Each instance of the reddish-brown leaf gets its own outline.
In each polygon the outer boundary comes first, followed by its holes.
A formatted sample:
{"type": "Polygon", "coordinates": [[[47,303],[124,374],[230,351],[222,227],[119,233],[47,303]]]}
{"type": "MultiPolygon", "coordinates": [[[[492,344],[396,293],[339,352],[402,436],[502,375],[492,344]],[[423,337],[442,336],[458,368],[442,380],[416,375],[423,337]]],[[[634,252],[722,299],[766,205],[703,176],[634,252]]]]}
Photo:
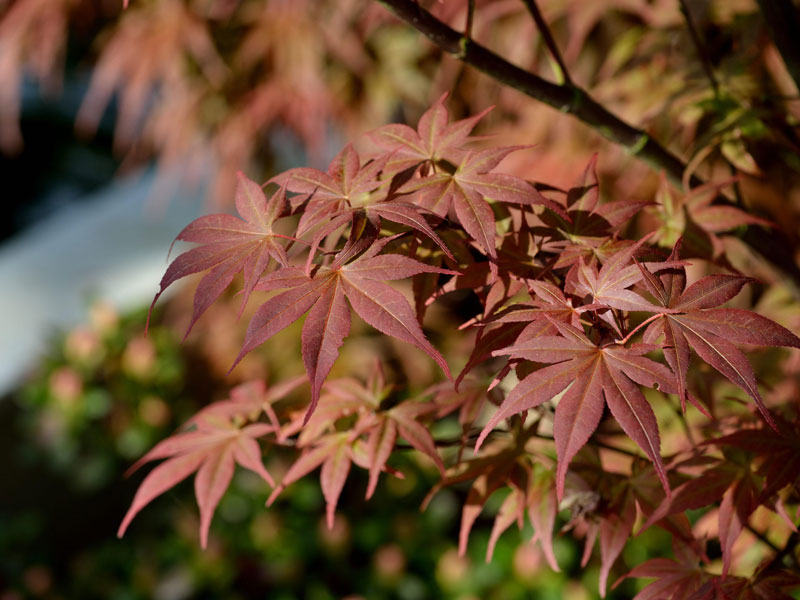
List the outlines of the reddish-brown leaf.
{"type": "Polygon", "coordinates": [[[656,558],[639,565],[626,574],[623,578],[655,578],[656,580],[648,585],[635,596],[633,600],[684,600],[691,597],[693,592],[697,591],[707,577],[697,564],[678,562],[664,558],[656,558]]]}
{"type": "Polygon", "coordinates": [[[339,349],[351,328],[350,309],[346,302],[342,284],[338,277],[333,277],[311,309],[302,330],[302,355],[311,385],[311,402],[308,409],[306,419],[312,414],[318,402],[321,388],[339,353],[339,349]]]}
{"type": "Polygon", "coordinates": [[[479,114],[448,124],[449,116],[444,103],[449,94],[445,93],[421,116],[416,131],[407,125],[391,124],[370,132],[368,136],[375,144],[392,153],[391,158],[387,166],[390,171],[395,173],[418,165],[424,162],[434,162],[442,159],[457,163],[464,154],[463,145],[470,141],[469,134],[481,118],[487,114],[491,108],[486,109],[479,114]]]}
{"type": "Polygon", "coordinates": [[[538,362],[552,362],[556,364],[536,370],[517,384],[481,432],[476,445],[476,451],[491,430],[509,416],[525,411],[549,400],[569,386],[555,410],[554,434],[559,461],[556,473],[558,499],[562,497],[565,477],[570,460],[586,443],[599,424],[606,403],[623,429],[643,450],[654,463],[664,488],[669,494],[669,487],[659,451],[659,435],[655,416],[636,384],[648,386],[674,393],[677,389],[674,378],[667,368],[642,356],[649,348],[636,346],[629,348],[613,344],[603,348],[591,342],[579,328],[550,319],[550,324],[562,335],[554,336],[545,335],[518,340],[513,345],[495,352],[538,362]]]}
{"type": "MultiPolygon", "coordinates": [[[[646,339],[656,339],[662,332],[665,336],[664,349],[665,356],[676,377],[683,406],[686,398],[686,379],[689,361],[689,346],[704,361],[746,392],[755,402],[767,423],[775,429],[775,422],[764,404],[759,392],[755,374],[748,360],[731,342],[762,345],[800,347],[800,339],[791,332],[774,322],[753,312],[737,309],[714,308],[736,296],[745,284],[754,280],[734,275],[709,275],[685,289],[685,267],[674,264],[658,275],[660,286],[650,277],[645,277],[644,281],[649,290],[664,307],[673,310],[663,316],[664,323],[655,323],[649,326],[646,339]]],[[[679,259],[681,241],[679,239],[666,263],[674,263],[679,259]]]]}
{"type": "Polygon", "coordinates": [[[261,451],[255,439],[272,430],[272,425],[256,424],[239,429],[218,416],[197,422],[197,431],[177,434],[155,446],[138,464],[161,458],[171,457],[148,474],[140,486],[118,530],[118,537],[122,536],[137,513],[152,500],[196,471],[195,491],[201,515],[200,534],[202,547],[206,546],[209,527],[215,509],[230,483],[235,462],[255,472],[271,485],[275,485],[261,462],[261,451]]]}
{"type": "Polygon", "coordinates": [[[377,486],[378,478],[394,448],[397,436],[397,428],[394,422],[390,419],[384,419],[379,426],[372,429],[368,439],[369,480],[366,493],[366,499],[371,498],[377,486]]]}
{"type": "Polygon", "coordinates": [[[631,495],[626,493],[626,499],[615,511],[604,516],[600,522],[598,535],[600,544],[601,564],[599,579],[599,588],[601,596],[605,597],[608,578],[611,568],[623,549],[631,533],[636,517],[636,508],[631,495]]]}
{"type": "Polygon", "coordinates": [[[333,450],[323,463],[320,476],[321,487],[326,501],[326,516],[329,529],[333,527],[336,506],[351,466],[350,449],[343,439],[333,450]]]}
{"type": "Polygon", "coordinates": [[[560,571],[554,552],[552,542],[553,530],[558,509],[558,502],[555,487],[555,479],[553,473],[536,462],[533,469],[528,497],[528,515],[534,531],[534,537],[532,541],[538,541],[541,546],[544,555],[550,567],[556,572],[560,571]]]}
{"type": "Polygon", "coordinates": [[[490,562],[492,558],[496,544],[500,536],[506,530],[516,521],[521,529],[524,514],[525,502],[525,494],[517,488],[512,487],[511,491],[506,497],[500,507],[496,516],[490,535],[487,547],[486,556],[486,563],[490,562]]]}
{"type": "Polygon", "coordinates": [[[177,280],[200,271],[212,269],[201,281],[195,294],[193,315],[189,327],[189,331],[196,321],[230,284],[237,273],[241,272],[244,276],[242,308],[246,303],[259,278],[266,269],[271,258],[286,267],[288,261],[285,251],[272,229],[273,223],[282,215],[286,208],[285,188],[280,188],[268,201],[259,185],[239,173],[239,182],[235,196],[237,211],[244,220],[225,214],[210,215],[198,218],[189,225],[175,239],[204,245],[190,250],[178,257],[171,263],[161,281],[160,288],[153,301],[153,305],[167,288],[177,280]]]}

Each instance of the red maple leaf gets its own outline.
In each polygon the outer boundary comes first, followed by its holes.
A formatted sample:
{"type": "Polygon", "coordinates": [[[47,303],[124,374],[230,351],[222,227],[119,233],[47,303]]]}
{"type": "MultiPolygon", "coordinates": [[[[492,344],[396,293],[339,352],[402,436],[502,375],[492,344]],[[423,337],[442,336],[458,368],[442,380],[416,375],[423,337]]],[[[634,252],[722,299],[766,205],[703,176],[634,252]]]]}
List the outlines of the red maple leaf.
{"type": "Polygon", "coordinates": [[[200,511],[200,535],[202,548],[206,547],[210,524],[216,507],[230,484],[236,463],[256,473],[273,487],[275,483],[262,464],[261,449],[256,439],[275,430],[271,424],[255,423],[239,428],[224,417],[208,413],[205,418],[196,418],[193,422],[196,426],[195,430],[176,434],[160,442],[135,464],[132,470],[147,462],[164,458],[169,458],[150,472],[143,480],[118,530],[118,536],[122,537],[131,521],[141,509],[158,496],[182,481],[192,473],[197,472],[195,479],[195,493],[200,511]]]}
{"type": "Polygon", "coordinates": [[[556,252],[554,269],[572,265],[581,257],[587,260],[610,257],[622,246],[628,243],[616,240],[617,231],[635,214],[652,203],[646,202],[635,202],[628,200],[600,203],[598,179],[596,171],[597,155],[595,154],[581,175],[560,201],[566,211],[568,218],[564,218],[563,212],[554,211],[542,213],[541,220],[550,227],[550,231],[560,235],[546,242],[543,247],[552,252],[556,252]]]}
{"type": "Polygon", "coordinates": [[[654,387],[669,393],[675,391],[674,377],[666,367],[642,356],[651,348],[626,347],[612,343],[599,345],[589,340],[581,329],[552,320],[561,335],[543,335],[520,342],[496,353],[543,363],[555,363],[531,373],[513,389],[482,431],[476,445],[476,451],[490,431],[504,419],[544,403],[569,387],[556,408],[554,434],[558,459],[556,482],[559,500],[563,496],[564,479],[570,460],[586,443],[598,425],[606,404],[627,435],[637,443],[654,465],[664,488],[669,494],[669,487],[660,454],[660,440],[655,416],[637,384],[654,387]]]}
{"type": "Polygon", "coordinates": [[[284,247],[276,240],[282,236],[272,230],[273,223],[286,211],[285,188],[281,188],[268,200],[258,184],[250,180],[240,172],[235,198],[236,209],[243,220],[227,214],[217,214],[200,217],[183,229],[176,239],[203,244],[178,256],[169,266],[160,283],[160,289],[153,301],[153,307],[164,290],[177,280],[192,274],[211,269],[201,280],[195,293],[193,313],[187,335],[199,317],[222,293],[231,283],[237,273],[244,273],[242,308],[245,305],[258,279],[265,271],[271,258],[285,267],[288,263],[284,247]]]}
{"type": "Polygon", "coordinates": [[[248,327],[243,347],[233,366],[247,353],[309,311],[302,333],[302,355],[311,384],[312,395],[307,417],[311,415],[316,407],[322,385],[338,355],[339,350],[350,329],[350,310],[344,298],[362,319],[383,333],[412,344],[429,354],[450,378],[449,367],[440,353],[430,344],[417,321],[414,311],[400,292],[387,285],[384,281],[402,279],[424,272],[450,274],[454,272],[430,266],[404,256],[392,254],[374,256],[376,245],[348,265],[343,263],[350,255],[345,249],[330,266],[319,268],[312,277],[306,276],[302,269],[295,267],[284,268],[270,274],[259,283],[258,289],[292,288],[264,302],[255,313],[248,327]]]}
{"type": "Polygon", "coordinates": [[[497,259],[495,218],[489,200],[531,206],[543,206],[567,216],[558,205],[545,197],[526,181],[515,176],[490,172],[510,153],[524,147],[516,146],[468,152],[456,166],[451,165],[430,174],[411,179],[398,189],[398,193],[408,195],[413,202],[444,218],[452,208],[463,228],[490,258],[490,264],[493,274],[497,272],[497,259]]]}
{"type": "Polygon", "coordinates": [[[722,437],[711,440],[708,443],[721,447],[730,446],[744,450],[754,455],[759,462],[758,473],[764,476],[766,484],[759,498],[759,504],[763,503],[788,485],[800,487],[800,433],[797,426],[793,426],[782,419],[777,418],[778,432],[765,429],[744,429],[722,437]]]}
{"type": "Polygon", "coordinates": [[[399,438],[403,438],[415,449],[429,456],[443,475],[444,467],[430,432],[419,420],[435,411],[435,406],[409,399],[387,409],[383,409],[383,402],[391,393],[393,386],[387,385],[380,362],[376,363],[366,384],[351,378],[336,379],[326,382],[316,410],[306,422],[301,412],[284,429],[283,436],[300,432],[296,443],[303,451],[268,499],[271,504],[287,486],[321,465],[320,479],[327,506],[328,525],[332,526],[336,506],[352,462],[370,472],[366,494],[368,500],[374,493],[380,473],[386,471],[402,478],[402,475],[386,464],[399,438]],[[337,420],[355,415],[357,419],[349,431],[341,432],[337,430],[337,420]]]}
{"type": "Polygon", "coordinates": [[[449,258],[453,259],[452,254],[426,220],[421,207],[398,199],[390,193],[391,178],[380,178],[391,155],[386,155],[362,165],[360,158],[352,144],[348,144],[330,163],[327,172],[305,167],[289,169],[269,181],[285,186],[288,191],[304,195],[300,202],[307,201],[297,228],[297,235],[302,236],[310,232],[314,233],[311,253],[308,258],[309,265],[317,248],[323,239],[349,223],[355,226],[362,217],[372,225],[376,232],[380,230],[381,219],[385,219],[417,230],[435,242],[449,258]]]}
{"type": "Polygon", "coordinates": [[[385,151],[392,154],[387,166],[391,172],[400,172],[420,166],[431,166],[442,159],[457,164],[465,155],[464,144],[477,139],[469,135],[478,122],[490,111],[491,107],[474,116],[450,123],[447,109],[444,103],[449,94],[445,92],[419,119],[417,130],[402,124],[392,124],[381,127],[367,134],[370,140],[385,151]]]}
{"type": "MultiPolygon", "coordinates": [[[[784,346],[800,348],[800,339],[782,326],[754,312],[738,309],[716,308],[736,296],[746,284],[754,280],[743,276],[722,274],[710,275],[685,288],[686,276],[684,266],[676,266],[655,275],[646,267],[642,267],[642,283],[661,306],[671,309],[670,313],[664,313],[647,328],[644,341],[655,341],[663,335],[665,358],[676,376],[682,405],[685,401],[690,348],[703,360],[752,397],[764,418],[771,427],[776,428],[775,422],[763,402],[752,367],[743,353],[735,347],[734,343],[768,346],[784,346]]],[[[668,261],[674,262],[679,259],[681,240],[678,240],[668,261]]]]}

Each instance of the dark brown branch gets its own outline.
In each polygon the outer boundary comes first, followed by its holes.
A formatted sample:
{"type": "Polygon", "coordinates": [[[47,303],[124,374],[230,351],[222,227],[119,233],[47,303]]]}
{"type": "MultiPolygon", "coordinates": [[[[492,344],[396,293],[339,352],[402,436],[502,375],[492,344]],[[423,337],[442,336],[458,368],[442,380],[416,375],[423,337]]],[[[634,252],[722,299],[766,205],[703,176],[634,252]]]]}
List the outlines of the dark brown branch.
{"type": "MultiPolygon", "coordinates": [[[[561,111],[572,115],[588,125],[608,140],[627,149],[630,153],[658,171],[663,171],[671,182],[679,189],[686,166],[684,162],[644,132],[628,124],[596,102],[585,90],[573,84],[557,85],[512,64],[483,46],[469,39],[439,20],[413,0],[378,0],[398,17],[429,38],[435,45],[497,81],[561,111]]],[[[792,246],[781,233],[749,225],[741,237],[743,241],[760,254],[789,280],[796,295],[800,296],[800,269],[795,263],[791,252],[785,251],[792,246]]],[[[693,187],[703,184],[703,180],[693,175],[690,182],[693,187]]],[[[731,203],[722,199],[721,203],[731,203]]]]}
{"type": "Polygon", "coordinates": [[[757,537],[757,539],[770,548],[773,552],[779,552],[780,550],[776,545],[767,538],[765,534],[757,530],[748,523],[745,527],[750,532],[757,537]]]}
{"type": "Polygon", "coordinates": [[[779,51],[796,86],[800,91],[800,20],[797,9],[792,0],[758,0],[759,7],[767,25],[770,35],[779,51]]]}
{"type": "Polygon", "coordinates": [[[623,147],[658,170],[663,170],[672,181],[679,185],[686,165],[644,132],[624,122],[593,100],[586,91],[575,85],[557,85],[512,64],[483,46],[466,38],[461,34],[439,20],[412,0],[378,0],[401,19],[425,35],[438,47],[498,81],[563,112],[571,114],[589,125],[609,140],[623,147]]]}
{"type": "Polygon", "coordinates": [[[800,542],[800,535],[796,530],[788,538],[783,548],[778,549],[773,546],[777,551],[777,553],[770,562],[768,568],[774,567],[779,569],[784,567],[784,559],[789,557],[794,567],[798,568],[798,563],[795,552],[800,542]]]}
{"type": "Polygon", "coordinates": [[[567,85],[571,86],[572,82],[571,77],[553,37],[549,27],[543,18],[535,0],[523,0],[523,2],[532,16],[553,59],[557,64],[559,68],[562,81],[567,85]]]}

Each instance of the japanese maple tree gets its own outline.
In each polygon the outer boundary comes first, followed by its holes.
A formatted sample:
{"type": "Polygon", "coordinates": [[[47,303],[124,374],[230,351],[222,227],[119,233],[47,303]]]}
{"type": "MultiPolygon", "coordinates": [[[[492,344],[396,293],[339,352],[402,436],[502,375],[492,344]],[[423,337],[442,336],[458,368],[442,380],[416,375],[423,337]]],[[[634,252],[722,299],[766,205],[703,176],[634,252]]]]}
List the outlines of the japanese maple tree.
{"type": "Polygon", "coordinates": [[[186,227],[177,239],[201,244],[175,258],[161,282],[161,290],[187,275],[206,271],[195,292],[192,322],[242,273],[242,302],[259,302],[247,328],[238,360],[307,313],[302,330],[302,357],[309,384],[305,406],[280,399],[301,383],[299,379],[268,388],[258,380],[233,389],[230,398],[205,408],[180,432],[159,444],[139,462],[166,459],[145,478],[119,530],[123,534],[136,514],[154,498],[193,473],[201,520],[201,543],[205,545],[213,513],[238,463],[274,486],[269,505],[285,488],[318,468],[330,526],[351,468],[367,470],[369,499],[382,473],[402,477],[391,465],[393,454],[407,447],[429,458],[441,474],[440,487],[472,482],[464,501],[460,547],[464,553],[472,526],[495,490],[510,489],[497,515],[487,554],[505,529],[529,520],[550,567],[559,569],[551,542],[558,526],[586,539],[585,565],[599,540],[601,594],[613,575],[626,573],[616,562],[630,536],[656,526],[674,538],[676,556],[633,565],[628,577],[656,577],[639,598],[765,597],[800,584],[794,551],[800,472],[795,455],[800,444],[796,407],[772,401],[740,346],[800,347],[800,339],[777,322],[747,309],[723,307],[755,280],[732,270],[708,274],[688,284],[688,269],[699,265],[678,240],[667,248],[654,244],[652,232],[630,240],[645,202],[601,201],[593,159],[573,188],[544,190],[499,168],[504,157],[526,148],[478,146],[470,134],[478,118],[449,122],[445,95],[421,118],[418,128],[392,124],[371,132],[335,157],[326,171],[293,168],[260,185],[241,174],[235,197],[240,219],[226,215],[204,216],[186,227]],[[353,314],[381,333],[419,349],[438,365],[443,381],[416,394],[390,382],[379,358],[368,380],[328,377],[350,332],[353,314]],[[472,337],[471,356],[445,356],[424,332],[421,309],[466,289],[480,305],[455,335],[472,337]],[[752,573],[739,572],[736,541],[750,526],[757,509],[775,515],[785,550],[765,552],[763,564],[752,573]],[[277,485],[263,466],[262,455],[277,446],[296,449],[297,459],[277,485]],[[686,433],[664,444],[660,421],[675,408],[686,423],[686,433]],[[435,423],[455,418],[464,432],[455,440],[434,437],[435,423]],[[717,529],[704,530],[685,517],[692,508],[717,516],[717,529]],[[723,567],[719,571],[707,546],[718,537],[723,567]],[[449,365],[462,366],[455,381],[449,365]],[[699,376],[720,383],[702,385],[699,376]]]}

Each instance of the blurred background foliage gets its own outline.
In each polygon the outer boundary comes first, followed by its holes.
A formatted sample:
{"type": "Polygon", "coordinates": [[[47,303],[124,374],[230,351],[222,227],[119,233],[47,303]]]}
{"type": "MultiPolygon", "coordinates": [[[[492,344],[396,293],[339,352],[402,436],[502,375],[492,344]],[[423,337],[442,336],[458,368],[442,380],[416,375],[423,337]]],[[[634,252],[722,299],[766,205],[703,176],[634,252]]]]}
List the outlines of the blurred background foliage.
{"type": "MultiPolygon", "coordinates": [[[[21,153],[27,141],[19,122],[26,94],[57,98],[72,90],[69,117],[84,140],[99,132],[126,168],[154,158],[162,167],[181,165],[189,182],[210,170],[215,174],[209,196],[222,205],[230,201],[235,171],[245,168],[252,176],[268,174],[292,145],[306,148],[315,162],[325,162],[330,140],[350,139],[390,120],[413,122],[442,91],[452,91],[451,108],[457,117],[497,106],[481,126],[507,142],[537,144],[534,155],[510,159],[506,167],[532,179],[566,186],[594,151],[602,150],[600,169],[606,195],[652,199],[658,176],[590,129],[469,68],[438,50],[372,0],[135,0],[125,12],[118,0],[3,0],[0,4],[0,104],[0,147],[8,154],[21,153]]],[[[540,5],[574,81],[589,91],[598,102],[661,142],[707,179],[741,175],[737,192],[745,204],[776,217],[791,234],[797,231],[799,158],[796,126],[800,111],[798,92],[766,30],[755,0],[604,0],[587,4],[578,0],[541,0],[540,5]]],[[[518,65],[556,81],[560,75],[523,3],[517,0],[477,0],[473,32],[475,39],[518,65]]],[[[459,30],[463,26],[468,2],[450,1],[428,3],[437,16],[459,30]]]]}

